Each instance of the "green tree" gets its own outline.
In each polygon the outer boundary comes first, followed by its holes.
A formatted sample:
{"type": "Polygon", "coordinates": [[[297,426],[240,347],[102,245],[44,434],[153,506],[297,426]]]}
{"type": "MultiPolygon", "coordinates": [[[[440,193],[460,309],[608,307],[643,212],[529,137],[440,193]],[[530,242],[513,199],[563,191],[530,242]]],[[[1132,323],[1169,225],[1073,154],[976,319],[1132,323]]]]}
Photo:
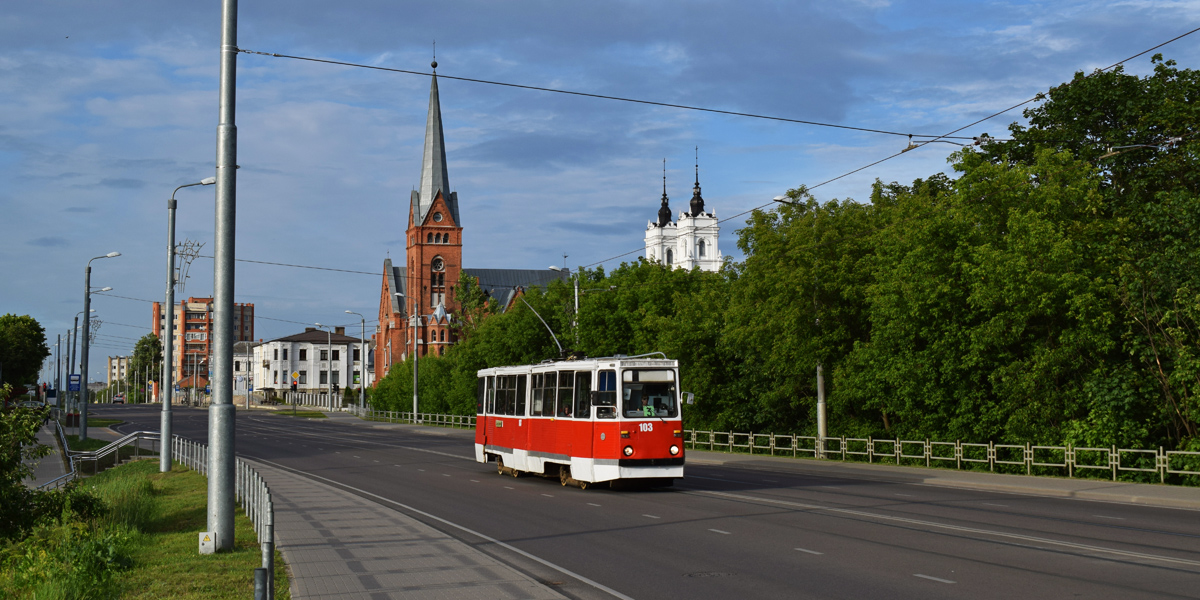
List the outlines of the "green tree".
{"type": "MultiPolygon", "coordinates": [[[[42,424],[44,415],[39,411],[15,407],[0,410],[0,539],[17,539],[32,526],[35,515],[36,493],[24,485],[26,480],[33,475],[33,468],[24,461],[48,456],[50,448],[38,442],[36,435],[42,424]]],[[[0,397],[9,397],[13,388],[6,383],[0,386],[0,397]]]]}
{"type": "Polygon", "coordinates": [[[126,379],[135,396],[130,398],[129,402],[146,402],[147,398],[143,396],[140,390],[148,389],[148,382],[159,380],[163,361],[161,340],[154,334],[146,334],[136,342],[134,351],[131,357],[126,379]]]}
{"type": "Polygon", "coordinates": [[[15,385],[34,383],[41,365],[50,352],[46,342],[44,329],[37,320],[28,315],[6,314],[0,317],[0,383],[9,383],[15,385]]]}

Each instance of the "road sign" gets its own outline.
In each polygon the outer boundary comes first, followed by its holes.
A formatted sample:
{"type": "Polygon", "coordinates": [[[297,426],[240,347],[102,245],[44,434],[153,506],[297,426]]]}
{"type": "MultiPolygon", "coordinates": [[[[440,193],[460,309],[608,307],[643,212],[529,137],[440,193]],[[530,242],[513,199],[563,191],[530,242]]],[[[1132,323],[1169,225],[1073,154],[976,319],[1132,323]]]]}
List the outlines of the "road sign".
{"type": "Polygon", "coordinates": [[[81,374],[70,374],[69,376],[68,391],[76,392],[80,391],[81,374]]]}
{"type": "Polygon", "coordinates": [[[292,374],[292,378],[294,379],[298,379],[299,378],[299,374],[298,371],[294,371],[292,374]]]}

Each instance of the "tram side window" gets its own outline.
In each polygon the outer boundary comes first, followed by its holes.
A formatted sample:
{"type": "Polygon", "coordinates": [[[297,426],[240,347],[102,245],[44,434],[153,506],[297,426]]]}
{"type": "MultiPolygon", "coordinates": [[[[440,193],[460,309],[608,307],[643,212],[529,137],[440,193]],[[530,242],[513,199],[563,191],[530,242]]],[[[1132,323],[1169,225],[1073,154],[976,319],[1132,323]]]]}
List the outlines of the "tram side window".
{"type": "Polygon", "coordinates": [[[495,376],[488,376],[487,378],[485,395],[485,412],[488,414],[495,414],[495,376]]]}
{"type": "Polygon", "coordinates": [[[616,412],[615,408],[617,391],[616,376],[615,371],[609,370],[605,370],[598,373],[597,389],[595,405],[597,406],[596,417],[598,418],[611,419],[616,417],[616,412]]]}
{"type": "Polygon", "coordinates": [[[495,396],[495,414],[500,415],[513,415],[513,387],[515,376],[497,376],[497,388],[495,396]]]}
{"type": "Polygon", "coordinates": [[[543,382],[543,415],[553,417],[559,415],[556,411],[556,396],[557,380],[556,373],[552,372],[545,374],[543,382]]]}
{"type": "Polygon", "coordinates": [[[586,371],[575,372],[575,390],[574,394],[576,402],[575,415],[578,418],[588,418],[590,414],[589,405],[588,401],[591,387],[591,373],[586,371]]]}
{"type": "Polygon", "coordinates": [[[515,392],[516,396],[516,415],[522,416],[526,415],[526,389],[527,375],[518,375],[516,378],[516,388],[515,392]]]}
{"type": "Polygon", "coordinates": [[[574,377],[575,373],[572,371],[562,371],[558,373],[558,415],[563,418],[573,418],[573,395],[574,377]]]}
{"type": "Polygon", "coordinates": [[[486,378],[482,377],[479,377],[477,383],[477,414],[483,414],[484,410],[486,386],[486,378]]]}
{"type": "Polygon", "coordinates": [[[530,416],[543,416],[543,374],[539,373],[535,373],[531,375],[532,379],[532,386],[531,391],[532,395],[530,416]]]}

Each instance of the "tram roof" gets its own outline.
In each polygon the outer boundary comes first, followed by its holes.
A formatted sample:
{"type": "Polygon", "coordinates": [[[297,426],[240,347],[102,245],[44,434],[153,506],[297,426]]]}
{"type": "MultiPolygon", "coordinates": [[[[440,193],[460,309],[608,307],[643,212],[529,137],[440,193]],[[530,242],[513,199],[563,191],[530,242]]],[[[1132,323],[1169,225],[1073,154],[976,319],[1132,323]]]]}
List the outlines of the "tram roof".
{"type": "Polygon", "coordinates": [[[567,370],[590,370],[603,367],[618,368],[645,367],[678,368],[678,360],[672,359],[622,356],[624,357],[591,357],[583,359],[571,360],[547,361],[541,363],[524,365],[514,365],[493,367],[479,370],[478,375],[505,373],[536,372],[567,370]]]}

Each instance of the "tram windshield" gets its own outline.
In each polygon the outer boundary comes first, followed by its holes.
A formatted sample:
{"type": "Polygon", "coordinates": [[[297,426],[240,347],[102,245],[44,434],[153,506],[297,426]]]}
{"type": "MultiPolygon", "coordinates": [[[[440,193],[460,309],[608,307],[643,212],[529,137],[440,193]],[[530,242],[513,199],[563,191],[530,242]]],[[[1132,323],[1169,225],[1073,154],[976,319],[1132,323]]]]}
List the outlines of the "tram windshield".
{"type": "Polygon", "coordinates": [[[679,409],[674,370],[654,369],[625,370],[622,375],[622,391],[623,397],[622,408],[623,416],[627,418],[645,418],[649,417],[670,418],[678,417],[679,409]]]}

